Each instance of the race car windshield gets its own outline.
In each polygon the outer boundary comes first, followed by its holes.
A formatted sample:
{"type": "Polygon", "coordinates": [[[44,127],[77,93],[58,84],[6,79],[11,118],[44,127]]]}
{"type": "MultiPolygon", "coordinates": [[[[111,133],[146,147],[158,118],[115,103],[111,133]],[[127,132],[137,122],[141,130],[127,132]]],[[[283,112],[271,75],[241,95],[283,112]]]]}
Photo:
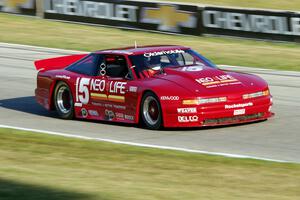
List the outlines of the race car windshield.
{"type": "Polygon", "coordinates": [[[137,55],[129,56],[130,59],[132,63],[135,67],[135,70],[137,74],[143,71],[144,70],[152,69],[153,70],[160,70],[164,68],[180,67],[189,66],[204,65],[208,67],[217,68],[214,64],[204,57],[198,53],[190,49],[186,50],[174,50],[158,52],[153,52],[145,53],[141,55],[137,55]]]}

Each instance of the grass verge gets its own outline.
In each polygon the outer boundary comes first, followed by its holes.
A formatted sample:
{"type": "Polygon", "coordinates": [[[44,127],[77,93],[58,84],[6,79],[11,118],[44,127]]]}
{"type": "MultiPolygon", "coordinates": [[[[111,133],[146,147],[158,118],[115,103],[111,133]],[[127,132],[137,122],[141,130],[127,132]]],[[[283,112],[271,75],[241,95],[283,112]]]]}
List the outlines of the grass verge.
{"type": "Polygon", "coordinates": [[[43,199],[102,200],[126,199],[131,200],[137,199],[150,200],[160,199],[177,200],[187,199],[191,200],[208,199],[214,200],[225,199],[233,200],[240,199],[267,199],[278,200],[297,199],[300,195],[299,187],[300,165],[296,164],[277,163],[253,160],[248,159],[244,160],[173,151],[144,148],[100,142],[79,140],[56,136],[45,135],[2,128],[0,132],[0,156],[1,160],[0,171],[0,197],[5,200],[22,199],[43,199]]]}
{"type": "MultiPolygon", "coordinates": [[[[210,5],[225,6],[241,7],[250,8],[274,9],[285,10],[289,10],[300,11],[300,4],[299,0],[291,0],[287,1],[283,0],[273,0],[271,1],[255,0],[212,0],[173,0],[171,1],[174,2],[184,2],[184,3],[188,2],[202,4],[210,5]]],[[[159,0],[162,1],[170,1],[172,0],[159,0]]]]}
{"type": "Polygon", "coordinates": [[[6,23],[0,23],[0,42],[6,42],[58,48],[78,50],[94,51],[99,49],[114,48],[128,46],[132,46],[136,40],[139,45],[156,44],[176,44],[189,46],[203,54],[217,64],[223,64],[241,66],[251,66],[263,68],[300,71],[299,57],[300,53],[300,45],[295,43],[281,43],[257,41],[252,40],[208,37],[183,36],[162,34],[139,31],[123,30],[115,28],[107,28],[59,22],[50,21],[31,17],[26,17],[0,13],[0,21],[6,23]]]}

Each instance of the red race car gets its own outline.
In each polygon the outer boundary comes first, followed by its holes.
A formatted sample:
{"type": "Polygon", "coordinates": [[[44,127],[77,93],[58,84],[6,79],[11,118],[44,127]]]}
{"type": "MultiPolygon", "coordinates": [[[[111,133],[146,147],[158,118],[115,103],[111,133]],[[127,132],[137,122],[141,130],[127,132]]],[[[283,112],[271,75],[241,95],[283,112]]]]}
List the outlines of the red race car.
{"type": "Polygon", "coordinates": [[[220,70],[210,61],[198,53],[189,48],[181,46],[166,45],[164,46],[154,46],[132,47],[98,51],[90,54],[74,55],[35,61],[36,69],[39,70],[37,77],[37,87],[35,91],[37,101],[48,110],[56,110],[59,116],[64,119],[80,118],[137,124],[141,123],[148,129],[158,129],[162,127],[197,127],[232,124],[264,120],[274,115],[271,111],[272,99],[267,82],[255,75],[220,70]]]}

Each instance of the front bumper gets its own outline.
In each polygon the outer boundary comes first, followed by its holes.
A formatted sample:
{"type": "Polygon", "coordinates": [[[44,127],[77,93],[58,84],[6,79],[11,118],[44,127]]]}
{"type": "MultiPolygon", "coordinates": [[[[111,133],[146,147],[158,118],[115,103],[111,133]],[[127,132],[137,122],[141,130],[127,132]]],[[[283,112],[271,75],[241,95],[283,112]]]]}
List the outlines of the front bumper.
{"type": "MultiPolygon", "coordinates": [[[[168,105],[168,108],[166,108],[163,116],[164,120],[164,127],[192,127],[215,126],[235,124],[245,123],[257,121],[261,121],[270,118],[275,114],[271,112],[272,100],[272,96],[267,96],[245,101],[246,100],[233,101],[229,101],[225,103],[220,103],[192,106],[173,105],[168,105]],[[188,108],[197,108],[195,113],[179,113],[177,109],[183,107],[188,108]],[[236,107],[231,105],[237,105],[236,107]]],[[[194,111],[195,109],[189,109],[194,111]]]]}

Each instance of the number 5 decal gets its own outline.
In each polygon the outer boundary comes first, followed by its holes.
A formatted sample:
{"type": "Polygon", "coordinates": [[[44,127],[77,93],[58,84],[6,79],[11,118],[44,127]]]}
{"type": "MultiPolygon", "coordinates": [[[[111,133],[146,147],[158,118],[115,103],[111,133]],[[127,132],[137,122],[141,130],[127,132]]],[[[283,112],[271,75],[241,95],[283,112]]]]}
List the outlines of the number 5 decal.
{"type": "Polygon", "coordinates": [[[89,92],[88,88],[90,80],[90,78],[77,78],[76,83],[76,101],[81,103],[84,104],[88,104],[89,100],[89,92]]]}

